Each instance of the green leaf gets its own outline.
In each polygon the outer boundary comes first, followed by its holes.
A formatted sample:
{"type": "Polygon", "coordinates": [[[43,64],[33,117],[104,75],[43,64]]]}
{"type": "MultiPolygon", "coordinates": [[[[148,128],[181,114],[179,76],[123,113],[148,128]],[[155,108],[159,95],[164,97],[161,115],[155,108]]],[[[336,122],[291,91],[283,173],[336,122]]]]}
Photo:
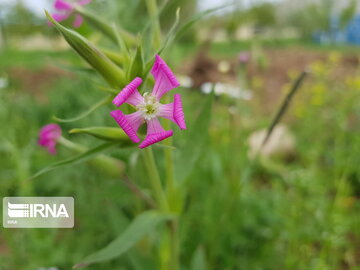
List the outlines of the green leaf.
{"type": "Polygon", "coordinates": [[[147,21],[146,25],[145,26],[142,30],[142,32],[141,30],[142,36],[146,36],[144,35],[149,31],[150,27],[154,24],[155,21],[158,21],[168,3],[168,0],[164,0],[161,5],[158,9],[156,14],[155,16],[151,16],[147,21]]]}
{"type": "Polygon", "coordinates": [[[107,104],[110,104],[112,99],[113,99],[113,96],[107,96],[107,97],[101,100],[86,111],[81,114],[78,116],[73,118],[65,119],[54,116],[53,117],[54,120],[60,122],[73,122],[81,119],[87,116],[94,111],[100,107],[107,104]]]}
{"type": "Polygon", "coordinates": [[[109,49],[103,48],[100,50],[111,60],[118,65],[123,67],[124,63],[125,60],[123,55],[109,49]]]}
{"type": "MultiPolygon", "coordinates": [[[[177,28],[177,27],[179,23],[180,16],[179,15],[179,8],[176,13],[176,18],[174,23],[168,34],[166,39],[162,47],[158,52],[159,55],[175,40],[181,36],[183,34],[190,28],[198,21],[207,15],[208,15],[224,8],[229,6],[229,4],[225,5],[210,9],[204,11],[198,14],[193,18],[183,25],[178,29],[177,28]]],[[[155,57],[154,55],[151,59],[146,62],[144,74],[146,77],[151,68],[154,62],[155,57]]]]}
{"type": "MultiPolygon", "coordinates": [[[[122,34],[117,30],[117,26],[115,25],[113,25],[114,32],[116,33],[117,44],[120,49],[121,53],[122,51],[123,63],[123,67],[125,70],[129,70],[130,62],[130,51],[129,47],[126,43],[122,34]]],[[[136,43],[137,45],[137,40],[136,43]]]]}
{"type": "Polygon", "coordinates": [[[226,4],[218,7],[206,10],[196,15],[186,23],[179,28],[176,34],[175,40],[176,39],[182,35],[198,21],[207,15],[213,13],[222,9],[230,6],[230,4],[226,4]]]}
{"type": "MultiPolygon", "coordinates": [[[[163,52],[174,39],[176,34],[175,31],[179,23],[180,15],[180,9],[178,8],[176,12],[176,17],[175,21],[173,25],[169,31],[167,35],[166,39],[163,45],[157,53],[159,56],[163,52]]],[[[150,60],[149,59],[145,65],[145,69],[143,73],[144,76],[146,77],[150,71],[153,64],[155,60],[155,56],[152,56],[150,60]]]]}
{"type": "Polygon", "coordinates": [[[89,41],[78,33],[63,26],[54,20],[46,10],[46,15],[49,20],[57,29],[61,33],[65,39],[74,50],[86,61],[97,71],[102,75],[102,76],[111,86],[116,87],[123,86],[126,84],[125,77],[125,72],[119,67],[115,64],[99,50],[89,41]]]}
{"type": "Polygon", "coordinates": [[[178,149],[181,149],[177,156],[175,171],[178,178],[181,181],[185,179],[191,173],[203,151],[206,151],[207,138],[209,125],[210,125],[212,104],[214,97],[214,92],[212,91],[207,97],[200,113],[196,120],[193,124],[189,129],[185,131],[186,135],[182,130],[182,136],[186,136],[188,139],[185,145],[178,149]]]}
{"type": "Polygon", "coordinates": [[[136,77],[142,77],[143,73],[143,64],[144,66],[143,60],[142,49],[141,45],[139,45],[133,58],[131,64],[129,71],[128,78],[129,80],[133,80],[136,77]]]}
{"type": "Polygon", "coordinates": [[[115,146],[119,144],[118,143],[110,142],[111,143],[108,142],[86,151],[82,153],[71,158],[56,162],[47,166],[29,178],[29,180],[33,179],[45,173],[53,170],[58,168],[73,164],[78,164],[87,161],[95,156],[101,152],[105,151],[105,150],[115,146]]]}
{"type": "Polygon", "coordinates": [[[178,8],[176,12],[176,18],[174,22],[174,23],[168,33],[165,41],[162,47],[159,51],[158,54],[160,55],[163,51],[164,50],[172,43],[175,38],[176,34],[176,30],[180,20],[180,8],[178,8]]]}
{"type": "Polygon", "coordinates": [[[161,213],[153,210],[143,212],[143,213],[136,217],[134,221],[130,224],[128,228],[112,242],[104,248],[88,256],[79,263],[74,266],[74,268],[78,268],[86,266],[90,264],[113,259],[121,255],[127,251],[131,248],[144,237],[154,230],[158,225],[176,217],[170,214],[165,213],[161,213]]]}
{"type": "Polygon", "coordinates": [[[205,270],[209,269],[207,267],[205,254],[204,250],[202,246],[199,246],[196,250],[193,256],[191,266],[191,270],[205,270]]]}
{"type": "MultiPolygon", "coordinates": [[[[90,12],[79,6],[76,6],[76,11],[83,16],[85,20],[106,36],[112,41],[116,44],[117,42],[117,34],[114,30],[108,23],[104,22],[101,18],[90,12]]],[[[136,40],[135,36],[134,36],[128,32],[122,29],[118,29],[118,30],[123,37],[125,41],[128,45],[132,45],[135,44],[136,40]]]]}
{"type": "Polygon", "coordinates": [[[78,129],[73,129],[68,132],[72,134],[79,133],[84,133],[96,137],[100,139],[111,141],[116,141],[126,143],[130,143],[131,141],[127,135],[125,134],[123,130],[119,128],[107,127],[90,127],[86,128],[78,129]]]}

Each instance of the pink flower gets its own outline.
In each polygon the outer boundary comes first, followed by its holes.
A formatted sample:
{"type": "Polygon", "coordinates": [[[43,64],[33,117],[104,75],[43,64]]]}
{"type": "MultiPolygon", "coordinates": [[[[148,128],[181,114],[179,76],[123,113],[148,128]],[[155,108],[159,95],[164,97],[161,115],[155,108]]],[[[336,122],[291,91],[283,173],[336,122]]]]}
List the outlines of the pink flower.
{"type": "Polygon", "coordinates": [[[38,142],[40,146],[47,148],[49,153],[54,155],[56,152],[55,146],[56,146],[58,138],[60,137],[62,132],[60,126],[56,124],[49,124],[44,126],[43,126],[39,134],[39,138],[38,142]]]}
{"type": "Polygon", "coordinates": [[[174,74],[160,56],[156,55],[155,62],[152,68],[151,73],[155,80],[155,84],[151,94],[147,92],[141,95],[137,89],[142,84],[142,79],[137,77],[130,83],[114,98],[113,103],[118,107],[125,103],[135,106],[136,112],[125,115],[122,111],[118,110],[112,111],[110,114],[134,143],[139,143],[140,139],[137,134],[139,128],[145,121],[147,125],[147,134],[144,140],[139,146],[139,148],[144,148],[174,135],[172,130],[165,131],[159,121],[159,117],[167,118],[177,124],[181,130],[186,129],[186,125],[183,111],[181,98],[179,94],[174,94],[174,102],[167,104],[161,104],[160,100],[163,95],[180,85],[174,74]]]}
{"type": "Polygon", "coordinates": [[[249,52],[245,51],[241,52],[240,51],[238,58],[238,59],[241,64],[245,64],[249,62],[251,58],[251,54],[249,52]]]}
{"type": "MultiPolygon", "coordinates": [[[[71,16],[74,12],[74,11],[76,4],[80,5],[84,5],[88,4],[93,0],[79,0],[75,2],[77,3],[72,3],[62,0],[55,0],[54,7],[59,13],[56,13],[52,14],[53,18],[58,22],[65,20],[71,16]]],[[[75,14],[75,19],[73,25],[73,26],[77,28],[80,27],[83,22],[83,17],[79,14],[75,14]]]]}

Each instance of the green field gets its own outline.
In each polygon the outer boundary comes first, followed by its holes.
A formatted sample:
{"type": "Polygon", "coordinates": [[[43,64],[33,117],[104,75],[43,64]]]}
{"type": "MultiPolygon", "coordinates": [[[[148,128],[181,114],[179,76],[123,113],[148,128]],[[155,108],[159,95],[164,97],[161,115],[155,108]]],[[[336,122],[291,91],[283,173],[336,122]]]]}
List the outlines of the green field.
{"type": "MultiPolygon", "coordinates": [[[[261,111],[262,93],[261,86],[255,90],[253,101],[233,100],[223,96],[214,100],[211,108],[205,109],[206,117],[198,118],[199,113],[210,97],[200,94],[197,90],[181,89],[189,128],[186,133],[175,137],[175,147],[191,147],[180,150],[192,161],[175,163],[183,180],[178,183],[187,193],[179,229],[181,246],[180,257],[185,270],[203,260],[208,265],[206,269],[359,269],[360,221],[359,217],[360,171],[360,140],[359,120],[360,89],[358,67],[353,74],[342,80],[335,80],[330,74],[336,73],[343,54],[335,51],[338,58],[315,62],[313,71],[299,92],[283,120],[297,139],[291,157],[275,156],[268,160],[254,161],[248,158],[248,137],[255,130],[268,126],[285,92],[280,95],[271,112],[261,111]],[[229,114],[229,105],[234,109],[229,114]]],[[[60,148],[58,157],[50,156],[37,145],[37,132],[42,125],[52,121],[51,116],[72,117],[84,111],[101,97],[101,93],[86,77],[62,71],[56,64],[65,59],[77,62],[71,53],[22,52],[10,51],[1,53],[1,72],[8,75],[9,86],[1,90],[1,155],[0,188],[2,196],[74,196],[76,203],[76,225],[74,229],[34,229],[2,230],[0,241],[0,269],[34,269],[56,265],[61,269],[68,269],[86,255],[104,246],[124,230],[131,219],[146,207],[126,187],[120,179],[112,179],[85,163],[55,170],[30,181],[26,180],[35,172],[52,162],[73,155],[69,150],[60,148]]],[[[147,265],[147,269],[155,269],[155,262],[164,254],[155,252],[151,244],[166,245],[158,232],[144,239],[129,252],[110,262],[93,266],[89,269],[144,269],[142,265],[147,265]]],[[[133,146],[111,150],[109,154],[125,161],[129,167],[129,177],[147,191],[149,186],[138,151],[133,146]]],[[[88,126],[116,126],[108,115],[110,107],[104,107],[87,117],[76,122],[60,124],[64,130],[88,126]]],[[[65,137],[91,146],[97,143],[94,139],[81,135],[69,135],[65,133],[65,137]]],[[[163,176],[166,172],[162,162],[162,147],[154,147],[163,176]]],[[[214,45],[217,54],[229,45],[214,45]]]]}
{"type": "MultiPolygon", "coordinates": [[[[47,197],[73,197],[75,201],[75,228],[0,228],[0,270],[63,270],[67,269],[174,270],[360,270],[360,48],[331,40],[325,44],[313,43],[313,35],[317,30],[330,31],[334,1],[324,0],[308,4],[285,14],[281,13],[283,1],[242,5],[242,1],[233,1],[233,8],[213,15],[215,10],[199,11],[197,5],[201,1],[180,0],[164,1],[81,1],[76,5],[58,0],[53,8],[72,18],[58,24],[53,15],[47,14],[51,27],[46,25],[45,17],[34,14],[21,2],[8,7],[8,11],[0,14],[0,197],[22,196],[47,197]],[[41,127],[50,123],[58,123],[63,135],[50,138],[56,145],[57,155],[51,155],[39,143],[41,127]],[[109,113],[117,108],[112,102],[120,91],[126,98],[118,109],[126,115],[135,111],[141,114],[143,126],[136,130],[136,120],[124,117],[116,123],[109,113]],[[165,131],[173,130],[173,136],[165,139],[166,132],[151,132],[151,117],[164,117],[166,112],[169,119],[161,119],[165,131]],[[127,135],[135,130],[135,137],[155,139],[156,143],[142,150],[127,135]],[[176,83],[175,76],[181,84],[161,99],[151,90],[154,86],[160,91],[176,83]],[[130,104],[136,87],[145,103],[130,104]],[[83,16],[84,21],[80,29],[73,26],[73,15],[83,16]],[[183,107],[187,129],[180,131],[181,113],[183,107]],[[134,88],[129,84],[137,76],[144,82],[134,88]],[[170,103],[174,98],[174,103],[163,112],[160,104],[170,103]],[[283,37],[289,29],[296,36],[283,37]],[[245,38],[236,36],[239,31],[249,36],[245,38]],[[169,69],[158,59],[157,54],[165,61],[169,69]],[[65,39],[64,45],[55,37],[65,39]]],[[[341,12],[342,28],[356,15],[356,0],[341,12]]]]}

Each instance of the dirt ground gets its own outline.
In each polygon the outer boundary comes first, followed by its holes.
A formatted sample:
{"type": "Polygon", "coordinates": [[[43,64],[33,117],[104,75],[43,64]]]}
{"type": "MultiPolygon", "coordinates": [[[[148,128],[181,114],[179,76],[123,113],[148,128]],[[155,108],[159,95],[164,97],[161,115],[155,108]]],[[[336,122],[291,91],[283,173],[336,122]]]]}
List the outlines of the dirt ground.
{"type": "MultiPolygon", "coordinates": [[[[260,66],[254,59],[248,63],[244,69],[248,80],[248,88],[251,90],[258,90],[255,88],[261,88],[262,94],[260,95],[266,107],[271,107],[277,104],[283,93],[283,88],[294,80],[288,73],[296,75],[301,73],[305,69],[311,67],[312,63],[321,62],[327,63],[332,53],[328,51],[319,51],[309,50],[302,48],[282,48],[280,49],[272,49],[264,51],[264,65],[260,66]],[[261,82],[259,86],[252,84],[253,80],[261,82]]],[[[236,85],[239,84],[238,78],[240,70],[240,66],[237,57],[223,59],[215,59],[209,56],[205,50],[199,50],[199,53],[194,57],[188,60],[183,66],[183,73],[187,73],[192,79],[194,83],[194,89],[199,88],[204,82],[222,82],[236,85]],[[219,70],[219,65],[221,61],[227,61],[230,66],[229,71],[224,73],[219,70]]],[[[339,54],[339,61],[331,76],[334,81],[345,77],[355,73],[359,64],[359,57],[355,54],[339,54]]],[[[311,80],[311,74],[308,79],[311,80]]]]}

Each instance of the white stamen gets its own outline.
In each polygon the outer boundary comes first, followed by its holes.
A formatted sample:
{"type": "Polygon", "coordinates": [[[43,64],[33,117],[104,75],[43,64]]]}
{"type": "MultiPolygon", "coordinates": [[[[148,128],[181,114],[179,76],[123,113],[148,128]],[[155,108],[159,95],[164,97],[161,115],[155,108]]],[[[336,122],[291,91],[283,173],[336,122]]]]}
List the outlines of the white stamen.
{"type": "Polygon", "coordinates": [[[144,100],[144,101],[136,106],[137,110],[141,112],[145,120],[150,120],[158,116],[160,103],[155,99],[157,98],[153,96],[147,92],[143,94],[144,100]]]}

